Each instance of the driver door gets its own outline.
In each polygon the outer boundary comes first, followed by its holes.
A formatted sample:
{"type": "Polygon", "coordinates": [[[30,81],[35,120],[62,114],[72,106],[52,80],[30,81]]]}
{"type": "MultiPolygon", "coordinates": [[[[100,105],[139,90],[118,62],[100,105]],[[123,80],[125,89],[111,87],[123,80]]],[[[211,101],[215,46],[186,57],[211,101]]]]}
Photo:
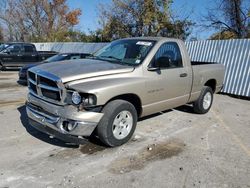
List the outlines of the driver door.
{"type": "Polygon", "coordinates": [[[15,44],[11,45],[3,51],[4,55],[2,58],[2,59],[4,66],[10,67],[13,66],[19,66],[22,56],[21,52],[22,46],[21,44],[15,44]]]}
{"type": "Polygon", "coordinates": [[[148,105],[146,105],[147,108],[156,111],[160,111],[176,107],[184,104],[188,101],[191,84],[192,75],[188,73],[189,69],[183,65],[182,55],[178,45],[176,42],[168,42],[161,45],[154,57],[150,65],[154,69],[149,70],[145,73],[148,80],[146,83],[147,93],[147,97],[148,105]]]}

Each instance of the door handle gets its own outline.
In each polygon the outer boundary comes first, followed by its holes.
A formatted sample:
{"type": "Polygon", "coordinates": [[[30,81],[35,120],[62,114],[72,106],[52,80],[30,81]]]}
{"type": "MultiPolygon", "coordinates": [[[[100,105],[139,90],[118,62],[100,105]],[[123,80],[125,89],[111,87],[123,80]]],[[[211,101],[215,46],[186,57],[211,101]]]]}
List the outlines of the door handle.
{"type": "Polygon", "coordinates": [[[189,75],[187,73],[184,73],[180,74],[180,77],[187,77],[189,75]]]}

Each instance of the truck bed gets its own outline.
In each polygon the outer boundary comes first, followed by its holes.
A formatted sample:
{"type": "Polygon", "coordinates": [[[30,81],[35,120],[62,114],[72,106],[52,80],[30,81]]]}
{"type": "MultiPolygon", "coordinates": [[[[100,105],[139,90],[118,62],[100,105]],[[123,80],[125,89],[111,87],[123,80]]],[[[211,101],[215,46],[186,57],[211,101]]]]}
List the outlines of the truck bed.
{"type": "Polygon", "coordinates": [[[191,61],[191,65],[200,65],[213,64],[219,64],[215,62],[210,62],[200,61],[191,61]]]}
{"type": "Polygon", "coordinates": [[[222,86],[224,75],[225,74],[221,74],[224,72],[224,66],[221,64],[216,63],[212,62],[195,62],[194,65],[192,61],[193,77],[193,81],[192,94],[201,90],[201,85],[200,83],[204,80],[209,80],[212,78],[217,81],[216,85],[215,92],[218,92],[217,88],[218,89],[222,87],[222,86]]]}

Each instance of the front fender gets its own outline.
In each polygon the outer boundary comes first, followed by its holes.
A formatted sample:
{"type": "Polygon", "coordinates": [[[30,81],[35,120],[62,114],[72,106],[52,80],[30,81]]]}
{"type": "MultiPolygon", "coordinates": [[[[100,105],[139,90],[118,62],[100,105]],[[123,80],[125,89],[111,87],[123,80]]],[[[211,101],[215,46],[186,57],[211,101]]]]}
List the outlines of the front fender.
{"type": "Polygon", "coordinates": [[[78,83],[73,83],[67,84],[67,88],[75,90],[79,92],[86,93],[94,94],[97,98],[97,105],[102,105],[106,104],[109,100],[117,96],[125,94],[134,94],[138,96],[143,96],[144,94],[145,87],[145,83],[144,79],[136,77],[130,77],[132,78],[125,77],[127,78],[112,78],[99,80],[95,80],[86,82],[78,83]]]}

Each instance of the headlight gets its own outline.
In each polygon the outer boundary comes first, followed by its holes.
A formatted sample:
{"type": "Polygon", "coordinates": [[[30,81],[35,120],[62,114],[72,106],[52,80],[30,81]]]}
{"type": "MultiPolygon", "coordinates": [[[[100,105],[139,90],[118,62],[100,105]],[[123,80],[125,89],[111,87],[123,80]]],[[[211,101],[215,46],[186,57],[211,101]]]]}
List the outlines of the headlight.
{"type": "Polygon", "coordinates": [[[77,92],[73,92],[72,97],[72,102],[77,105],[80,104],[82,99],[79,93],[77,92]]]}

